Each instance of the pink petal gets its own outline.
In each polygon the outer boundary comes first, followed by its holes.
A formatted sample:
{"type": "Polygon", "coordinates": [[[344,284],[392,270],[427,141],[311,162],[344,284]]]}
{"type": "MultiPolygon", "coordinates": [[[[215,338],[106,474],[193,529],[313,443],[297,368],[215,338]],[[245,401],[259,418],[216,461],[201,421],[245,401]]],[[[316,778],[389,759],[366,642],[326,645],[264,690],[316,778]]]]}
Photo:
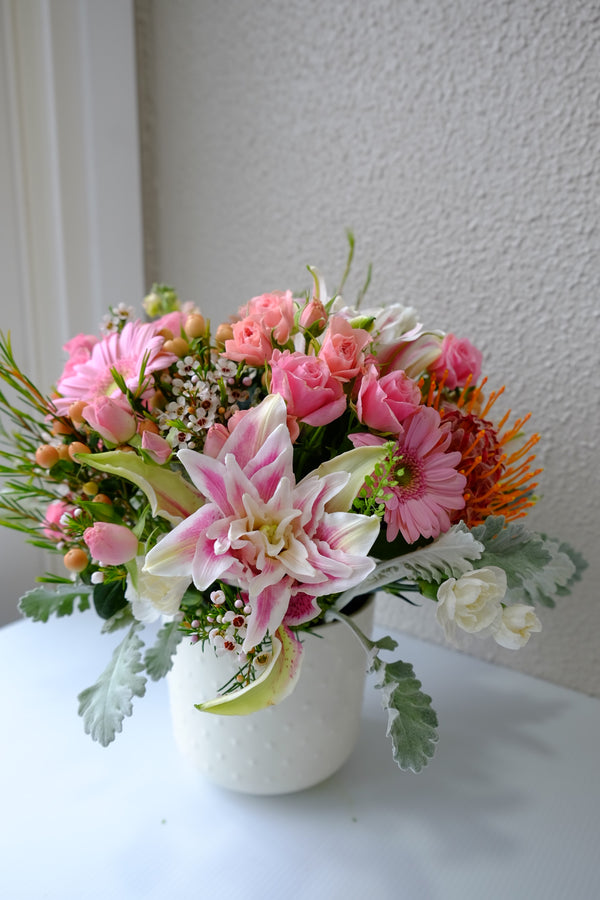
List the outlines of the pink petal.
{"type": "Polygon", "coordinates": [[[226,483],[226,469],[222,462],[193,450],[183,449],[178,452],[177,456],[187,471],[195,487],[227,516],[232,514],[233,510],[228,498],[226,483]]]}
{"type": "Polygon", "coordinates": [[[281,623],[286,612],[290,597],[290,588],[289,579],[285,578],[277,583],[264,588],[256,597],[249,596],[253,611],[247,620],[248,631],[243,645],[244,652],[250,650],[264,638],[267,631],[274,633],[281,623]]]}
{"type": "Polygon", "coordinates": [[[287,625],[299,625],[312,620],[320,614],[320,608],[316,598],[310,596],[302,591],[297,591],[291,598],[284,618],[283,623],[287,625]]]}
{"type": "MultiPolygon", "coordinates": [[[[207,504],[184,520],[179,526],[169,533],[153,548],[147,553],[144,569],[152,574],[164,576],[171,575],[175,576],[192,575],[194,561],[196,556],[199,543],[204,541],[206,531],[211,524],[221,518],[221,513],[213,504],[207,504]]],[[[227,568],[228,560],[220,557],[219,574],[227,568]],[[223,569],[223,561],[226,565],[223,569]]],[[[214,580],[215,575],[208,583],[206,587],[214,580]]],[[[210,556],[214,555],[210,547],[210,556]]]]}
{"type": "Polygon", "coordinates": [[[250,410],[239,423],[224,445],[219,454],[219,459],[223,459],[227,453],[233,454],[238,461],[240,467],[244,469],[279,425],[286,426],[287,412],[285,402],[280,395],[273,394],[267,396],[260,405],[250,410]]]}

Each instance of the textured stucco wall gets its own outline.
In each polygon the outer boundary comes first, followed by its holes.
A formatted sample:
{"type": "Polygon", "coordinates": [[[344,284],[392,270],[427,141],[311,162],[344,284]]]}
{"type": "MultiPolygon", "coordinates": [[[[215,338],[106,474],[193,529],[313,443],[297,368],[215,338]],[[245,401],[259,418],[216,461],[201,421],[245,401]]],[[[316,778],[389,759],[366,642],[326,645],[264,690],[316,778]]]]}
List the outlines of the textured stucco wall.
{"type": "MultiPolygon", "coordinates": [[[[390,0],[311,2],[141,0],[137,10],[141,45],[146,214],[150,253],[148,276],[175,283],[184,298],[196,300],[217,321],[251,296],[267,289],[306,286],[305,262],[320,266],[333,285],[344,267],[346,226],[354,229],[358,244],[355,274],[347,293],[352,298],[370,260],[375,265],[370,300],[416,305],[424,322],[468,336],[483,349],[491,386],[507,383],[507,396],[515,414],[533,410],[533,429],[541,431],[542,501],[530,518],[532,525],[574,543],[593,561],[581,587],[555,611],[543,613],[544,633],[516,655],[481,642],[464,644],[470,651],[584,691],[600,694],[598,565],[600,484],[595,452],[600,440],[598,204],[599,170],[600,21],[597,4],[586,0],[524,2],[465,0],[390,0]]],[[[379,619],[434,640],[441,639],[430,609],[416,610],[386,599],[379,608],[379,619]]]]}

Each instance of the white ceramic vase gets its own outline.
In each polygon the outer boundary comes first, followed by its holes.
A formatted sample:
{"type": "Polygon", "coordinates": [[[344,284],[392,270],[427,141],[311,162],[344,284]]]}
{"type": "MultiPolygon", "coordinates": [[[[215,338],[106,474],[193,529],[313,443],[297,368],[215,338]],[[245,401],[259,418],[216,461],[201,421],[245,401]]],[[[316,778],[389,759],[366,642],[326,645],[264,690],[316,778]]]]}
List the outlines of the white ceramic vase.
{"type": "MultiPolygon", "coordinates": [[[[225,656],[217,657],[212,648],[191,644],[185,638],[179,645],[168,681],[174,736],[181,753],[208,779],[226,788],[253,794],[281,794],[300,790],[316,784],[330,776],[342,766],[354,748],[359,732],[367,660],[364,650],[348,627],[342,622],[331,622],[303,635],[304,651],[301,674],[293,693],[279,704],[247,716],[222,716],[198,711],[193,704],[211,699],[236,671],[235,665],[225,656]]],[[[374,599],[371,595],[353,617],[360,629],[370,636],[373,621],[374,599]]]]}

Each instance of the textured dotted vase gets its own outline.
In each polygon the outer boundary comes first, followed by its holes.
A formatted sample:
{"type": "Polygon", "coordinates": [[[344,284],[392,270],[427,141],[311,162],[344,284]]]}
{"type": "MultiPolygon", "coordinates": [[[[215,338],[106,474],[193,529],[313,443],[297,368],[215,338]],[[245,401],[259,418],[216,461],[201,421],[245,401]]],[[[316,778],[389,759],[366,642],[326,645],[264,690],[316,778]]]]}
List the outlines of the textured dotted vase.
{"type": "MultiPolygon", "coordinates": [[[[303,636],[304,652],[300,677],[293,693],[279,704],[246,716],[221,716],[198,711],[193,704],[211,699],[236,671],[235,664],[225,657],[217,657],[211,648],[202,649],[184,639],[179,645],[168,681],[174,736],[181,753],[208,779],[226,788],[253,794],[281,794],[305,789],[329,777],[343,765],[353,750],[359,734],[367,658],[364,650],[348,627],[342,622],[332,622],[303,636]]],[[[361,629],[370,636],[373,621],[374,599],[367,597],[352,617],[361,629]]]]}

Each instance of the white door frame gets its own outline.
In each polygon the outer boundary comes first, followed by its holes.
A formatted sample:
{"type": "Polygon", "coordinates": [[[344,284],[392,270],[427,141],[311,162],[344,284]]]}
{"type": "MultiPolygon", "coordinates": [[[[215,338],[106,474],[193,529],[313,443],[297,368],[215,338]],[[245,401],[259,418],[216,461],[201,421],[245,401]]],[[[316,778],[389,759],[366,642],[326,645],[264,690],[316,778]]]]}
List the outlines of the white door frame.
{"type": "Polygon", "coordinates": [[[74,332],[95,330],[109,303],[139,304],[143,294],[142,222],[133,0],[0,0],[0,26],[8,121],[1,123],[10,135],[10,160],[14,208],[11,215],[18,235],[20,298],[30,336],[34,337],[40,379],[60,374],[60,347],[74,332]]]}
{"type": "MultiPolygon", "coordinates": [[[[19,360],[42,389],[49,390],[63,368],[62,345],[77,332],[95,332],[108,306],[122,302],[139,307],[144,291],[141,187],[133,0],[0,0],[0,291],[0,330],[11,330],[19,360]]],[[[5,583],[0,602],[0,622],[16,616],[16,600],[23,587],[33,587],[33,574],[48,565],[37,550],[33,571],[29,548],[24,544],[22,563],[14,558],[20,544],[12,539],[0,541],[0,570],[14,578],[13,585],[5,583]]]]}

